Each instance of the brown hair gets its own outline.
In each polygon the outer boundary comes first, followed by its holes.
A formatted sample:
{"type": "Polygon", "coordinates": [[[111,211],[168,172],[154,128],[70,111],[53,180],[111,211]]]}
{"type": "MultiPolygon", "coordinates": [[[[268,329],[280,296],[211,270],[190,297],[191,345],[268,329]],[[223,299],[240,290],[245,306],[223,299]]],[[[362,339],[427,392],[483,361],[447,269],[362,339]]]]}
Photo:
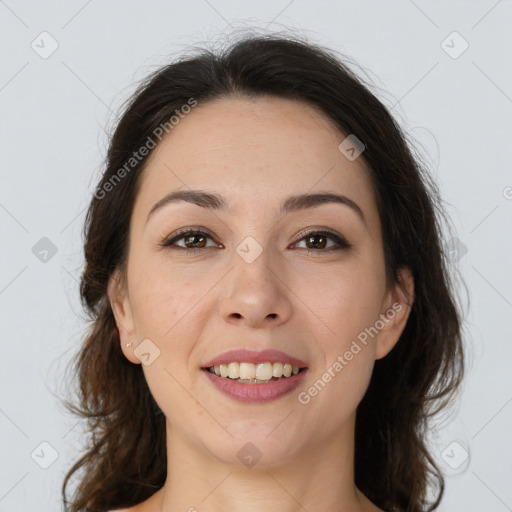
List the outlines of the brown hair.
{"type": "Polygon", "coordinates": [[[374,186],[381,222],[387,277],[396,283],[400,266],[408,266],[414,278],[415,297],[407,324],[396,346],[385,358],[376,361],[370,385],[356,413],[355,480],[357,487],[379,507],[414,512],[436,509],[444,491],[444,479],[426,445],[427,420],[452,399],[462,380],[464,370],[461,331],[461,318],[443,245],[441,198],[418,155],[413,156],[412,144],[385,107],[370,90],[370,86],[355,74],[334,52],[301,39],[274,35],[249,35],[218,51],[202,50],[150,73],[130,98],[110,140],[105,170],[88,209],[84,230],[85,266],[79,292],[91,319],[90,330],[73,363],[79,386],[79,406],[65,404],[72,412],[86,419],[91,436],[87,450],[68,472],[61,488],[66,511],[100,511],[131,506],[144,501],[164,485],[167,476],[165,417],[151,395],[140,366],[130,363],[121,352],[119,336],[107,295],[107,282],[115,269],[122,268],[127,256],[130,218],[147,155],[129,169],[125,166],[136,150],[192,98],[201,103],[221,97],[270,95],[305,101],[321,110],[344,134],[355,134],[366,146],[363,157],[374,186]],[[71,477],[81,468],[82,474],[72,499],[68,501],[65,490],[71,477]],[[429,486],[435,488],[433,503],[428,501],[427,493],[429,486]]]}

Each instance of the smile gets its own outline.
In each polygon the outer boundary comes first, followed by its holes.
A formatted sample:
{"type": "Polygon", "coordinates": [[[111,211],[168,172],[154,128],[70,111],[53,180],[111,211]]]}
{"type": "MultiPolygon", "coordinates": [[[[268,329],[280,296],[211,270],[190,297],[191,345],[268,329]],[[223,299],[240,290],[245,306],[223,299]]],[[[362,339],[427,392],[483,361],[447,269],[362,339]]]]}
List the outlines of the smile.
{"type": "MultiPolygon", "coordinates": [[[[308,372],[308,368],[299,368],[297,373],[293,375],[293,366],[291,375],[287,377],[284,375],[277,377],[272,376],[267,380],[231,378],[229,374],[225,377],[215,374],[215,367],[203,368],[203,373],[214,387],[224,395],[239,402],[252,403],[263,403],[272,401],[285,396],[297,388],[303,381],[308,372]]],[[[260,374],[260,376],[268,376],[268,366],[266,370],[266,375],[260,374]]],[[[227,365],[219,365],[218,370],[220,374],[220,366],[230,367],[227,365]]],[[[234,363],[235,367],[240,366],[240,363],[234,363]]],[[[269,367],[271,364],[273,372],[274,364],[268,363],[269,367]]],[[[285,370],[289,374],[289,367],[285,370]]],[[[238,376],[240,370],[238,367],[238,376]]]]}
{"type": "Polygon", "coordinates": [[[218,365],[209,367],[208,371],[223,378],[228,378],[242,383],[249,384],[268,383],[283,378],[288,378],[299,373],[302,369],[289,363],[273,362],[267,362],[256,364],[245,362],[230,362],[232,363],[218,365]]]}

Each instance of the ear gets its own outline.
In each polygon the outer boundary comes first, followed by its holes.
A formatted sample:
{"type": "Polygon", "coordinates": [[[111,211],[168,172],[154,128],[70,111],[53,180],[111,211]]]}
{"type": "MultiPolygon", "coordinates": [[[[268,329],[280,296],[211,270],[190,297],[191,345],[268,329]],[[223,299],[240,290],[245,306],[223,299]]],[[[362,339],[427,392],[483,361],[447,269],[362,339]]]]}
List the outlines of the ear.
{"type": "Polygon", "coordinates": [[[132,352],[136,348],[135,339],[135,326],[133,318],[132,308],[130,303],[127,286],[118,268],[112,274],[109,280],[107,290],[108,297],[115,319],[119,334],[120,342],[122,351],[129,361],[136,364],[140,364],[140,360],[132,352]],[[125,346],[131,342],[129,347],[125,346]]]}
{"type": "Polygon", "coordinates": [[[392,285],[386,295],[384,306],[380,319],[384,325],[380,330],[377,338],[376,349],[376,359],[380,359],[386,356],[393,348],[398,341],[407,323],[414,299],[414,279],[408,267],[400,267],[398,274],[398,282],[392,285]]]}

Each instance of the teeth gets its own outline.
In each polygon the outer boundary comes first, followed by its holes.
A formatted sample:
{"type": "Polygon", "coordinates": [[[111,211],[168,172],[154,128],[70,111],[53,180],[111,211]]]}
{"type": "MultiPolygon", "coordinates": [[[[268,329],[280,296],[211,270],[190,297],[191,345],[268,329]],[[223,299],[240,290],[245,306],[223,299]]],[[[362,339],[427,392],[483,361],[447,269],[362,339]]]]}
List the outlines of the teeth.
{"type": "Polygon", "coordinates": [[[268,362],[256,364],[244,362],[232,362],[228,364],[223,364],[209,368],[209,371],[218,376],[225,377],[243,382],[268,382],[274,378],[289,377],[292,375],[297,375],[300,371],[299,367],[295,367],[290,364],[285,364],[278,362],[274,363],[268,362]]]}
{"type": "Polygon", "coordinates": [[[240,363],[240,367],[239,378],[242,379],[247,380],[251,380],[256,378],[257,371],[254,364],[246,363],[240,363]]]}
{"type": "Polygon", "coordinates": [[[257,365],[256,370],[256,379],[262,381],[266,380],[270,380],[273,376],[273,365],[270,363],[261,363],[257,365]]]}
{"type": "Polygon", "coordinates": [[[231,379],[236,379],[240,377],[240,364],[236,362],[233,362],[228,364],[228,377],[231,379]]]}
{"type": "Polygon", "coordinates": [[[281,377],[283,374],[283,366],[285,366],[281,363],[279,362],[273,364],[273,376],[277,378],[281,377]]]}

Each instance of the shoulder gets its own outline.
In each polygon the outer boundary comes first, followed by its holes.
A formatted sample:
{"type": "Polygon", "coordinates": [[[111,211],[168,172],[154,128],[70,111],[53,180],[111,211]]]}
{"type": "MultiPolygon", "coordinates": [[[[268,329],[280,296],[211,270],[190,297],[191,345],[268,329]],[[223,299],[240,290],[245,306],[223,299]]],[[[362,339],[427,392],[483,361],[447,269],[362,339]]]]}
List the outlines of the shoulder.
{"type": "Polygon", "coordinates": [[[122,509],[115,509],[107,512],[153,512],[157,510],[157,501],[161,493],[157,492],[145,501],[131,507],[122,509]]]}

